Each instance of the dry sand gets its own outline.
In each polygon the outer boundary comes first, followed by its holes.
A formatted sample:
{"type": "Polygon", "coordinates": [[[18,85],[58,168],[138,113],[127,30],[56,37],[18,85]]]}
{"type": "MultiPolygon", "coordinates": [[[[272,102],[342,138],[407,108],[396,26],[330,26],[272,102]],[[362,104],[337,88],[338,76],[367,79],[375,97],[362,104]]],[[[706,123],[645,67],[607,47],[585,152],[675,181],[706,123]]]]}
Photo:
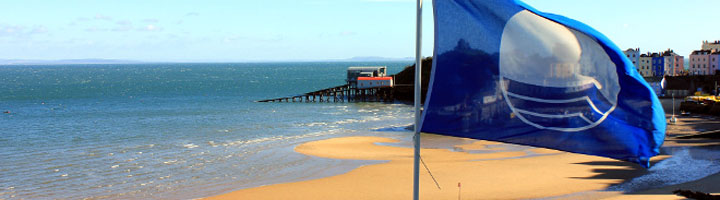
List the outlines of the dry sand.
{"type": "MultiPolygon", "coordinates": [[[[686,183],[627,194],[602,191],[612,185],[621,183],[642,175],[648,171],[638,165],[600,157],[569,153],[540,148],[532,149],[532,157],[523,151],[511,151],[481,154],[462,152],[472,150],[501,150],[487,147],[495,142],[477,141],[471,144],[457,145],[455,151],[444,149],[422,149],[422,157],[439,183],[440,188],[437,187],[427,171],[421,167],[420,177],[421,189],[421,199],[458,199],[458,195],[463,199],[522,199],[537,198],[570,199],[684,199],[671,193],[676,189],[687,189],[715,193],[720,193],[720,175],[716,174],[699,180],[686,183]],[[457,188],[459,182],[463,188],[457,188]]],[[[376,144],[398,142],[392,139],[377,137],[344,137],[310,142],[296,146],[295,151],[303,154],[327,158],[365,160],[386,160],[386,163],[363,166],[341,175],[299,182],[277,184],[245,189],[207,198],[208,199],[410,199],[412,195],[412,149],[376,144]]],[[[681,117],[677,125],[670,125],[668,135],[696,134],[699,130],[719,129],[720,124],[697,124],[706,121],[696,117],[681,117]]],[[[681,140],[668,138],[665,145],[679,146],[719,145],[718,140],[681,140]]],[[[668,156],[657,156],[652,161],[657,161],[668,158],[668,156]]]]}

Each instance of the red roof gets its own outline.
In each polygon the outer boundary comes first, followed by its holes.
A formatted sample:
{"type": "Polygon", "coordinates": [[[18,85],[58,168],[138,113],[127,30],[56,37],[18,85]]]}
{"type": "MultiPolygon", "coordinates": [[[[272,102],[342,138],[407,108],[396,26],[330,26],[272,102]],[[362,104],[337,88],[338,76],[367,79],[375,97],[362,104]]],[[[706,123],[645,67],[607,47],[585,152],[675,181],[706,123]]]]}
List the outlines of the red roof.
{"type": "Polygon", "coordinates": [[[392,77],[358,77],[357,80],[392,80],[392,77]]]}

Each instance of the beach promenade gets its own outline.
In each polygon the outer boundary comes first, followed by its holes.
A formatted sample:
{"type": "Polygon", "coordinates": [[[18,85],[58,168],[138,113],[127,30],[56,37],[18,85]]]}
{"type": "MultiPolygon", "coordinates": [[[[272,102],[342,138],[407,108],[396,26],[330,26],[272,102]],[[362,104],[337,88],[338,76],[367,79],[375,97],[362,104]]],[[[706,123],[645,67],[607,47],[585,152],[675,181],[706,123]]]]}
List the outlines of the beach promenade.
{"type": "MultiPolygon", "coordinates": [[[[563,152],[540,148],[518,148],[514,145],[506,145],[494,142],[429,135],[424,142],[431,143],[435,140],[456,140],[458,144],[452,149],[440,149],[422,148],[422,157],[437,181],[437,186],[426,169],[420,171],[421,199],[635,199],[685,199],[671,193],[675,190],[681,189],[720,194],[720,168],[717,163],[720,140],[706,139],[676,139],[675,137],[700,133],[704,131],[720,129],[720,120],[714,117],[690,115],[678,117],[677,124],[668,126],[667,136],[661,155],[652,159],[653,167],[646,169],[634,164],[601,157],[563,152]]],[[[335,159],[376,160],[388,161],[384,163],[363,166],[344,174],[300,182],[282,183],[233,191],[206,199],[412,199],[412,149],[390,144],[397,141],[383,137],[362,136],[334,138],[306,143],[294,147],[296,152],[307,155],[335,159]]],[[[662,100],[669,118],[672,111],[670,100],[662,100]]]]}

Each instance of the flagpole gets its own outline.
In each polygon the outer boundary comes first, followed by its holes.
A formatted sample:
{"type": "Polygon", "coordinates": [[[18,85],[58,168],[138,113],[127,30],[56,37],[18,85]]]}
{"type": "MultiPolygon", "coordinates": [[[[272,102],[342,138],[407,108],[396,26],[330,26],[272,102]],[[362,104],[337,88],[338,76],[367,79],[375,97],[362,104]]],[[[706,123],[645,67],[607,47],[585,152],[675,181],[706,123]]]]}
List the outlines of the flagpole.
{"type": "Polygon", "coordinates": [[[420,112],[421,96],[421,79],[422,57],[421,53],[422,19],[422,0],[417,0],[416,21],[416,53],[415,72],[414,95],[415,118],[414,135],[414,148],[413,179],[413,200],[419,200],[419,167],[420,145],[420,120],[421,116],[420,112]]]}

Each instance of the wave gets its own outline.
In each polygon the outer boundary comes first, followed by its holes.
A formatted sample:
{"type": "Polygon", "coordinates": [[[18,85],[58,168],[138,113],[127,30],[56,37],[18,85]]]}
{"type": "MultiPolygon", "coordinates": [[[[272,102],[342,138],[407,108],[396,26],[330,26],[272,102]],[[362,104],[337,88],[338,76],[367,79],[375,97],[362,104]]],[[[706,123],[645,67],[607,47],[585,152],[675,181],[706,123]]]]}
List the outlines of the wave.
{"type": "Polygon", "coordinates": [[[402,118],[402,116],[398,116],[394,114],[387,114],[389,115],[371,116],[365,116],[358,118],[352,118],[346,119],[330,122],[318,122],[300,123],[295,126],[306,127],[323,126],[340,125],[351,124],[360,123],[371,122],[387,120],[397,120],[398,118],[402,118]]]}
{"type": "Polygon", "coordinates": [[[314,132],[305,134],[288,136],[276,136],[259,138],[246,140],[239,140],[222,143],[219,143],[214,141],[210,141],[207,143],[214,147],[219,146],[233,146],[246,145],[263,143],[270,142],[283,141],[287,141],[307,138],[324,136],[337,134],[343,131],[336,129],[334,130],[330,130],[318,132],[314,132]]]}
{"type": "Polygon", "coordinates": [[[656,164],[649,169],[647,174],[633,179],[628,182],[618,185],[609,187],[608,190],[613,191],[622,191],[629,192],[638,191],[665,186],[678,184],[697,180],[716,173],[720,172],[720,162],[709,160],[696,159],[691,156],[690,150],[684,149],[676,153],[671,157],[656,164]]]}
{"type": "Polygon", "coordinates": [[[410,124],[411,125],[398,126],[394,126],[381,128],[373,129],[373,131],[388,132],[400,132],[413,131],[414,127],[414,125],[410,124]]]}

